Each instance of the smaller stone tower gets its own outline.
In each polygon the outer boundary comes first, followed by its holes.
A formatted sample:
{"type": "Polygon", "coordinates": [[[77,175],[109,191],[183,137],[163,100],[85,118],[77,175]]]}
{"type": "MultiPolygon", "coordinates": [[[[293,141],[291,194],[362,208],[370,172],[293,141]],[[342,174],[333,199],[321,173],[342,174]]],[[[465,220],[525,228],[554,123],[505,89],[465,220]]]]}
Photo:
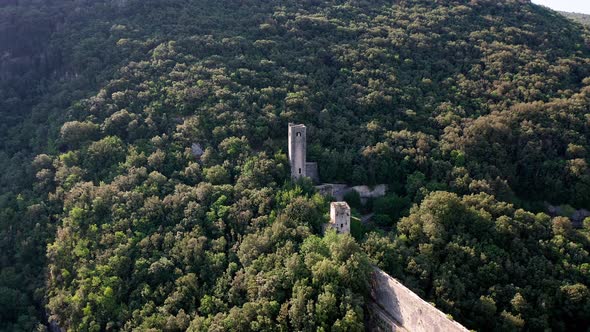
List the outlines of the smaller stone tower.
{"type": "Polygon", "coordinates": [[[307,176],[306,173],[306,126],[302,124],[295,124],[289,123],[288,131],[289,151],[289,159],[291,167],[291,174],[293,178],[298,179],[307,176]]]}
{"type": "Polygon", "coordinates": [[[330,206],[330,227],[335,228],[338,233],[346,234],[350,233],[351,211],[349,205],[345,202],[332,202],[330,206]]]}

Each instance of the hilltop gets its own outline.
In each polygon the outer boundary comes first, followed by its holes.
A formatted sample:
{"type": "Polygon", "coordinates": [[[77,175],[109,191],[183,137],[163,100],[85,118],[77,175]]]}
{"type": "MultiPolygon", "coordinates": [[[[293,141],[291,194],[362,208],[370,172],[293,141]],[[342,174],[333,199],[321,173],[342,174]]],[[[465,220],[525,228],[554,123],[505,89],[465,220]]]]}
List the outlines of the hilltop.
{"type": "Polygon", "coordinates": [[[563,15],[575,21],[585,25],[590,25],[590,15],[578,13],[563,12],[559,12],[563,15]]]}
{"type": "Polygon", "coordinates": [[[574,229],[568,217],[573,210],[590,209],[590,114],[590,46],[588,31],[558,13],[525,1],[364,1],[160,0],[44,1],[24,0],[0,4],[0,192],[0,331],[41,330],[50,322],[72,331],[127,330],[363,330],[371,263],[379,266],[467,327],[482,330],[577,330],[590,326],[588,228],[574,229]],[[328,204],[307,180],[291,184],[286,154],[287,123],[305,123],[308,129],[308,159],[318,162],[320,176],[325,183],[389,184],[390,195],[361,207],[353,196],[347,198],[354,209],[376,212],[375,223],[391,232],[353,224],[353,236],[319,235],[328,204]],[[562,216],[548,215],[548,205],[561,206],[562,216]],[[191,153],[193,143],[203,147],[202,156],[191,153]]]}

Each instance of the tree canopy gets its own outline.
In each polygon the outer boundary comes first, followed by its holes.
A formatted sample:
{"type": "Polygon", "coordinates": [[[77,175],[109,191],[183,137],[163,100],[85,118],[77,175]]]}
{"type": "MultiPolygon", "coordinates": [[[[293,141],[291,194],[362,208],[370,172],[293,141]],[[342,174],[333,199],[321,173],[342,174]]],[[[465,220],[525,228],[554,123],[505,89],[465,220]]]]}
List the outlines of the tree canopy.
{"type": "Polygon", "coordinates": [[[0,331],[44,331],[51,321],[71,331],[297,330],[358,331],[364,328],[370,264],[378,265],[470,328],[484,330],[584,330],[590,326],[588,229],[575,229],[567,217],[545,215],[547,204],[564,206],[563,212],[590,207],[590,41],[587,29],[559,14],[526,1],[334,0],[286,1],[125,0],[65,1],[9,0],[0,4],[0,331]],[[375,211],[375,223],[387,230],[370,232],[356,225],[355,237],[320,234],[329,206],[308,181],[290,182],[286,137],[289,121],[307,124],[308,159],[317,161],[322,181],[355,184],[389,184],[389,195],[361,208],[375,211]],[[197,156],[191,149],[196,144],[203,149],[197,156]]]}

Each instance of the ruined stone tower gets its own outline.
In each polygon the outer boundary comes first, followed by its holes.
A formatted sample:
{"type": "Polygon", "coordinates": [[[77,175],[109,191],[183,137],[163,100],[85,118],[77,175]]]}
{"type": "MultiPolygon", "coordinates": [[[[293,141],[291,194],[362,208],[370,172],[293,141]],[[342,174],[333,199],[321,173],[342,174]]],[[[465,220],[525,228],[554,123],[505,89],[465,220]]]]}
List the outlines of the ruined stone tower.
{"type": "Polygon", "coordinates": [[[351,210],[349,206],[346,202],[332,202],[330,206],[330,226],[336,229],[338,233],[346,234],[350,233],[351,210]]]}
{"type": "Polygon", "coordinates": [[[289,151],[289,157],[291,168],[291,174],[293,178],[298,179],[306,176],[306,129],[305,125],[301,124],[295,124],[289,123],[288,131],[289,151]]]}

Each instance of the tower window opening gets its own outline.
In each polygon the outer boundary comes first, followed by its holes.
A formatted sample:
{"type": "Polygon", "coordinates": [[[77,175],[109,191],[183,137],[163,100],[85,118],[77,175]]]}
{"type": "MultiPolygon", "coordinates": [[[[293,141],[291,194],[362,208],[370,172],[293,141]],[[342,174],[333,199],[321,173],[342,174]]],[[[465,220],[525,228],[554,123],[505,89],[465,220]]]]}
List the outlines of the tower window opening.
{"type": "Polygon", "coordinates": [[[296,135],[297,137],[301,137],[301,132],[297,132],[296,135]]]}
{"type": "Polygon", "coordinates": [[[302,172],[301,168],[298,169],[299,174],[303,173],[302,172]]]}

